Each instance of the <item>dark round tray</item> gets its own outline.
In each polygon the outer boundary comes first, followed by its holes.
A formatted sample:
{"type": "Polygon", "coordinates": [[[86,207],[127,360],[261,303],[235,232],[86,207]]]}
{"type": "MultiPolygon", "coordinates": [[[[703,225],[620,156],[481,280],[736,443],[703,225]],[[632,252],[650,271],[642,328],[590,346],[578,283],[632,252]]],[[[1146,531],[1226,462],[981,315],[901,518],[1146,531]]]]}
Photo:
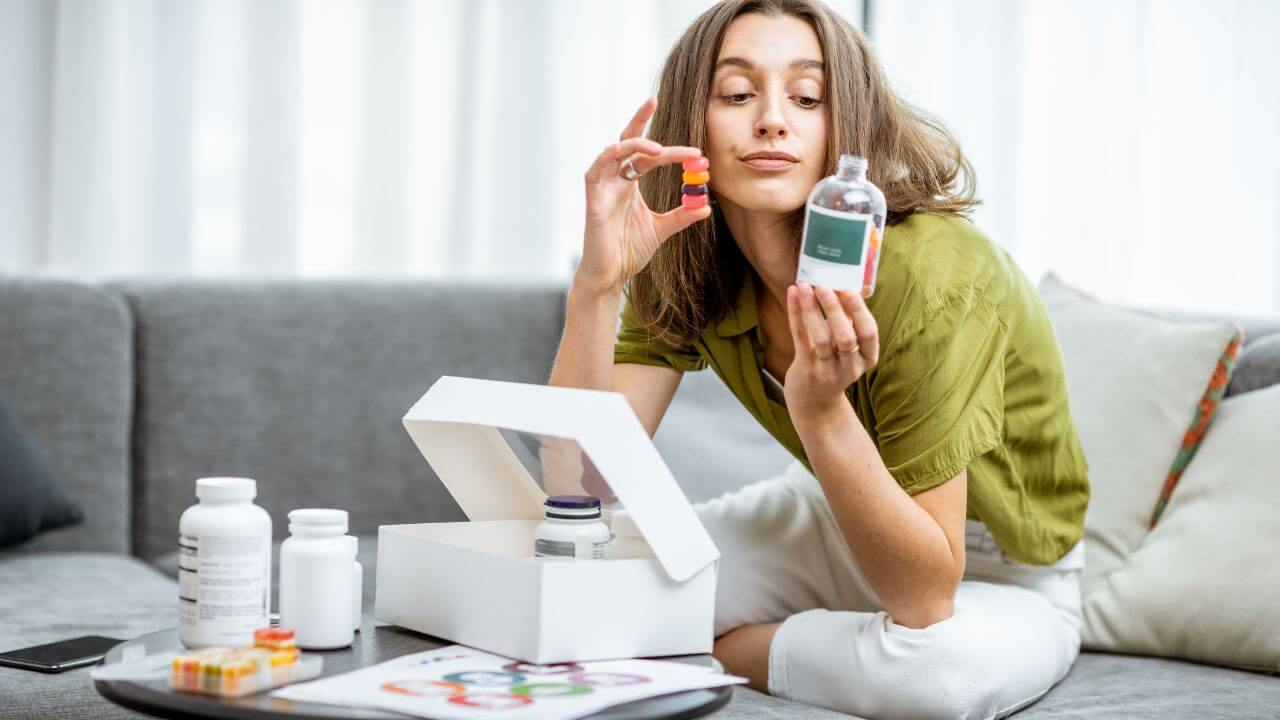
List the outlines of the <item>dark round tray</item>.
{"type": "MultiPolygon", "coordinates": [[[[403,720],[409,716],[385,711],[296,702],[272,697],[266,692],[240,698],[223,698],[171,691],[164,681],[94,680],[95,686],[100,694],[119,705],[155,716],[173,718],[282,719],[314,718],[318,720],[332,720],[336,718],[403,720]]],[[[367,615],[352,647],[323,653],[324,663],[321,677],[344,673],[404,655],[453,644],[445,640],[388,625],[375,624],[367,615]]],[[[590,720],[652,720],[660,718],[672,720],[700,717],[727,704],[733,691],[730,686],[682,692],[620,704],[589,716],[590,720]]],[[[182,649],[175,628],[147,635],[119,644],[109,652],[102,662],[107,665],[121,662],[127,647],[132,655],[144,647],[147,655],[182,649]]],[[[711,667],[710,655],[691,655],[664,659],[711,667]]]]}

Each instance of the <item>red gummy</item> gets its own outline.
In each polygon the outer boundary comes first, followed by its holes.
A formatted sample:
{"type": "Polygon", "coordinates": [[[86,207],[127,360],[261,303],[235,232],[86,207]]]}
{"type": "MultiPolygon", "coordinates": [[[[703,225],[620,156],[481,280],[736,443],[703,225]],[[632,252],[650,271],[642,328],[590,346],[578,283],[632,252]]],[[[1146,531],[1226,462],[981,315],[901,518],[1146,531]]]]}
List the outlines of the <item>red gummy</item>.
{"type": "Polygon", "coordinates": [[[295,631],[291,629],[279,627],[266,627],[254,630],[254,641],[277,641],[294,639],[295,635],[295,631]]]}
{"type": "Polygon", "coordinates": [[[709,167],[709,160],[704,155],[696,158],[686,160],[682,162],[682,167],[684,171],[698,171],[707,170],[709,167]]]}
{"type": "Polygon", "coordinates": [[[683,207],[691,209],[698,209],[706,206],[708,199],[708,195],[682,195],[682,203],[683,207]]]}

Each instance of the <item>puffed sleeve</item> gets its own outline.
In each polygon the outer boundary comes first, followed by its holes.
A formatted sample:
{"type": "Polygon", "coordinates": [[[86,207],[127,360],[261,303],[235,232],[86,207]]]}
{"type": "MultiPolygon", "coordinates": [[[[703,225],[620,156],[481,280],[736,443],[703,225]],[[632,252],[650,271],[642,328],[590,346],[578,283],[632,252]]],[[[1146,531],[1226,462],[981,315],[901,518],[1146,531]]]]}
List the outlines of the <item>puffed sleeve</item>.
{"type": "Polygon", "coordinates": [[[903,314],[903,322],[882,347],[874,380],[868,385],[879,450],[887,469],[909,494],[921,493],[954,477],[974,459],[997,447],[1004,435],[1004,374],[1007,328],[994,307],[976,288],[963,288],[946,294],[938,301],[903,314]]]}
{"type": "Polygon", "coordinates": [[[678,346],[667,342],[649,332],[638,320],[628,297],[620,314],[621,319],[614,350],[614,363],[633,363],[662,366],[685,372],[698,371],[707,367],[707,362],[693,346],[678,346]]]}

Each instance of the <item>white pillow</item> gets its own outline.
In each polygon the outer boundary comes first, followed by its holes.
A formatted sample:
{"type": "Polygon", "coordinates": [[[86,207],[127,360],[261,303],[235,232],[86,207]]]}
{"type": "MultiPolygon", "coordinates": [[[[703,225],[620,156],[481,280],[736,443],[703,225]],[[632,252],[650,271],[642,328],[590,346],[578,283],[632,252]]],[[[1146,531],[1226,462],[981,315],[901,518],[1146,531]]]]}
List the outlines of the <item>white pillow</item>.
{"type": "Polygon", "coordinates": [[[1071,412],[1088,462],[1091,498],[1085,521],[1086,562],[1081,593],[1087,598],[1109,573],[1119,570],[1144,537],[1164,484],[1221,356],[1240,330],[1233,322],[1182,322],[1101,303],[1067,286],[1050,274],[1043,277],[1039,288],[1062,349],[1071,412]]]}
{"type": "Polygon", "coordinates": [[[1280,385],[1224,399],[1196,456],[1185,471],[1159,521],[1123,567],[1108,576],[1084,604],[1087,642],[1099,649],[1175,657],[1252,669],[1280,671],[1280,478],[1280,385]]]}

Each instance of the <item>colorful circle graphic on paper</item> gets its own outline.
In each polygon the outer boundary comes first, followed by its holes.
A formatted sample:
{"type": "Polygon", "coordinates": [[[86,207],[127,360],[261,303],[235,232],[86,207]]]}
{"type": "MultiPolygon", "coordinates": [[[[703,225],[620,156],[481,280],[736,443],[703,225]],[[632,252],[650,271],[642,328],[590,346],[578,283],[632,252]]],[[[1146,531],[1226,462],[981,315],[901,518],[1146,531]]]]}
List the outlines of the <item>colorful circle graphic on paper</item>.
{"type": "Polygon", "coordinates": [[[583,670],[582,666],[572,662],[545,664],[537,664],[518,662],[514,662],[503,666],[503,670],[530,675],[548,675],[565,674],[583,670]]]}
{"type": "Polygon", "coordinates": [[[567,683],[526,683],[510,687],[510,693],[539,698],[580,695],[594,692],[593,688],[583,685],[567,683]]]}
{"type": "Polygon", "coordinates": [[[415,679],[383,683],[380,687],[383,691],[406,695],[422,697],[447,697],[460,694],[466,691],[466,687],[456,682],[431,681],[415,679]]]}
{"type": "Polygon", "coordinates": [[[650,682],[650,678],[640,675],[620,673],[598,672],[581,672],[568,676],[569,681],[585,685],[609,687],[642,684],[650,682]]]}
{"type": "Polygon", "coordinates": [[[516,684],[526,680],[523,675],[509,672],[486,670],[475,670],[471,671],[464,671],[443,675],[444,679],[468,685],[487,686],[507,686],[516,684]]]}
{"type": "Polygon", "coordinates": [[[453,696],[448,698],[448,702],[456,704],[479,708],[495,710],[514,709],[533,703],[533,699],[524,695],[520,695],[497,693],[472,692],[453,696]]]}

